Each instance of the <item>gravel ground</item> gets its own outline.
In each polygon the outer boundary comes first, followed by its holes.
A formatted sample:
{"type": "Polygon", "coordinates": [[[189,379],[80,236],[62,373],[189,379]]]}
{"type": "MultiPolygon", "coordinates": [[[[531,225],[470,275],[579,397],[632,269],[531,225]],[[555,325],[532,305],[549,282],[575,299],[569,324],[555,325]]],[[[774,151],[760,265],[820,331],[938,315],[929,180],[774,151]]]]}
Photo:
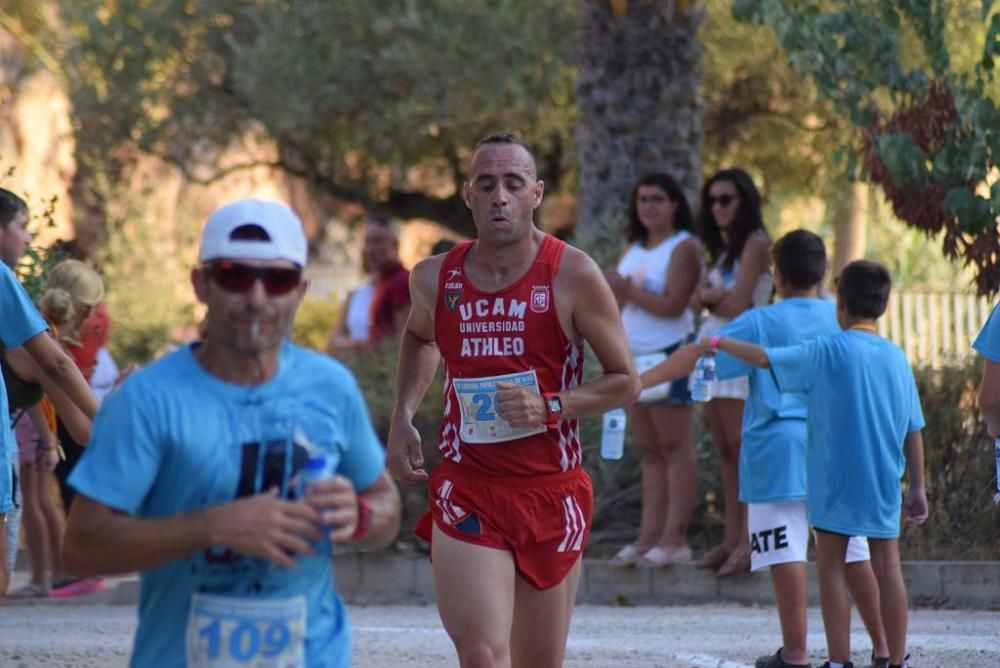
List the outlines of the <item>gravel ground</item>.
{"type": "MultiPolygon", "coordinates": [[[[575,611],[565,664],[566,668],[740,668],[753,665],[753,657],[772,652],[780,644],[774,608],[728,606],[650,607],[622,608],[582,605],[575,611]]],[[[0,611],[0,668],[114,668],[126,666],[135,620],[134,607],[50,602],[4,606],[0,611]]],[[[458,665],[433,606],[352,606],[351,611],[355,629],[355,668],[383,668],[406,666],[454,668],[458,665]]],[[[1000,612],[920,610],[911,613],[909,647],[915,668],[955,666],[966,668],[997,668],[1000,664],[1000,612]]],[[[810,609],[810,644],[814,664],[822,663],[823,636],[818,609],[810,609]]],[[[869,642],[857,619],[853,632],[854,660],[858,668],[868,665],[869,642]]]]}

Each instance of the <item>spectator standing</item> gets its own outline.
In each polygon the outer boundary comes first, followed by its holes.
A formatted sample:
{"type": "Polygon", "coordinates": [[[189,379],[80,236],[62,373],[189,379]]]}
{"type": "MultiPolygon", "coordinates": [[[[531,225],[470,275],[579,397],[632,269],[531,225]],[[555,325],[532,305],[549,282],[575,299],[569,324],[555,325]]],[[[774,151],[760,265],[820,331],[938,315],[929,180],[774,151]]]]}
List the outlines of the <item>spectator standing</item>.
{"type": "MultiPolygon", "coordinates": [[[[702,189],[698,232],[708,256],[709,268],[693,299],[695,310],[707,313],[699,328],[699,338],[706,338],[748,309],[769,303],[773,289],[773,280],[769,269],[771,244],[762,219],[760,195],[749,175],[741,168],[730,168],[718,172],[706,181],[702,189]]],[[[724,576],[749,570],[750,557],[746,534],[746,507],[739,499],[739,466],[742,418],[748,390],[747,376],[715,381],[711,400],[702,405],[702,416],[718,450],[724,514],[724,534],[722,542],[700,557],[696,565],[713,569],[717,575],[724,576]]]]}
{"type": "MultiPolygon", "coordinates": [[[[626,235],[630,244],[615,269],[604,271],[621,309],[621,316],[636,365],[640,371],[662,361],[694,336],[694,317],[688,305],[701,275],[700,246],[692,232],[692,215],[684,193],[674,179],[665,173],[655,172],[642,176],[630,194],[626,235]]],[[[696,506],[699,478],[693,442],[693,408],[686,377],[647,391],[626,411],[639,453],[641,468],[641,512],[639,532],[634,542],[621,548],[609,563],[618,566],[658,567],[692,560],[686,531],[696,506]]]]}

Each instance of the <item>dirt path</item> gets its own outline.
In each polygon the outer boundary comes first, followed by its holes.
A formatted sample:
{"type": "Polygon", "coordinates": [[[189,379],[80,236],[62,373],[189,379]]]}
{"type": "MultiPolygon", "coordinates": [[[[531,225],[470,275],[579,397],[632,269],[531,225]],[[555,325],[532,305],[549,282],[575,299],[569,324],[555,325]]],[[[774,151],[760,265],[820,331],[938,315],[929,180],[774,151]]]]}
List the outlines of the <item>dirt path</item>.
{"type": "MultiPolygon", "coordinates": [[[[587,605],[576,608],[565,667],[570,668],[740,668],[753,665],[754,657],[771,652],[780,644],[774,610],[768,607],[713,606],[617,608],[587,605]]],[[[0,668],[116,668],[126,666],[136,617],[132,606],[41,603],[0,608],[0,668]]],[[[355,631],[355,668],[386,668],[398,666],[457,668],[449,640],[442,629],[434,607],[419,606],[351,607],[355,631]]],[[[919,610],[910,615],[910,648],[916,668],[957,665],[966,668],[997,668],[1000,664],[1000,612],[919,610]]],[[[818,609],[810,610],[810,642],[813,664],[822,664],[823,638],[818,609]]],[[[857,619],[853,634],[854,660],[858,668],[868,665],[869,643],[857,619]]]]}

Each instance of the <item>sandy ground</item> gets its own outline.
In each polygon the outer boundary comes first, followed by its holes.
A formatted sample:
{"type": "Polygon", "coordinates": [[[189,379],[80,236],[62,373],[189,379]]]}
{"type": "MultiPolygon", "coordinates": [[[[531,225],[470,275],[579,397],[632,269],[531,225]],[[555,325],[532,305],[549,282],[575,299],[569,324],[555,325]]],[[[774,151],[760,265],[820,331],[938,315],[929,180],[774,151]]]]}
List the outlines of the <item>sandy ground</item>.
{"type": "MultiPolygon", "coordinates": [[[[767,607],[715,606],[613,608],[600,606],[578,606],[574,616],[565,666],[571,668],[740,668],[753,665],[754,657],[772,652],[780,644],[774,609],[767,607]]],[[[126,666],[135,619],[135,608],[78,602],[22,604],[0,608],[0,667],[111,668],[126,666]]],[[[355,668],[383,668],[406,666],[454,668],[458,665],[434,607],[422,606],[351,607],[355,633],[355,668]]],[[[920,610],[911,613],[909,647],[915,668],[958,666],[965,668],[997,668],[1000,664],[1000,612],[920,610]]],[[[815,665],[822,663],[823,638],[818,609],[811,609],[809,642],[815,665]]],[[[856,667],[866,666],[870,645],[861,624],[856,622],[852,638],[856,667]]]]}

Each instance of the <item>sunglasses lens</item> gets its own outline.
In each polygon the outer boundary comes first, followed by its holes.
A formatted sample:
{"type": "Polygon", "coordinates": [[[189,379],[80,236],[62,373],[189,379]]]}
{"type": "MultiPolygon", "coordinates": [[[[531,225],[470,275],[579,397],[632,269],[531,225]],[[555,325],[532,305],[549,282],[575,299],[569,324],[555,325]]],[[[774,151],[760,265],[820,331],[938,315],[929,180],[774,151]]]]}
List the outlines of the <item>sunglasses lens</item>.
{"type": "Polygon", "coordinates": [[[261,270],[260,274],[266,291],[270,295],[275,296],[287,294],[298,286],[301,281],[301,273],[299,269],[285,268],[266,268],[261,270]]]}
{"type": "Polygon", "coordinates": [[[254,268],[244,265],[228,262],[219,262],[212,265],[211,274],[214,281],[227,292],[242,293],[248,291],[252,286],[255,279],[255,273],[254,268]]]}
{"type": "Polygon", "coordinates": [[[727,194],[716,197],[709,197],[709,202],[711,207],[717,204],[723,206],[727,206],[733,201],[734,196],[727,194]]]}
{"type": "Polygon", "coordinates": [[[224,291],[235,293],[244,293],[250,290],[259,276],[268,295],[273,296],[284,295],[296,288],[301,283],[301,272],[298,268],[255,267],[227,261],[221,261],[211,265],[211,277],[224,291]]]}

